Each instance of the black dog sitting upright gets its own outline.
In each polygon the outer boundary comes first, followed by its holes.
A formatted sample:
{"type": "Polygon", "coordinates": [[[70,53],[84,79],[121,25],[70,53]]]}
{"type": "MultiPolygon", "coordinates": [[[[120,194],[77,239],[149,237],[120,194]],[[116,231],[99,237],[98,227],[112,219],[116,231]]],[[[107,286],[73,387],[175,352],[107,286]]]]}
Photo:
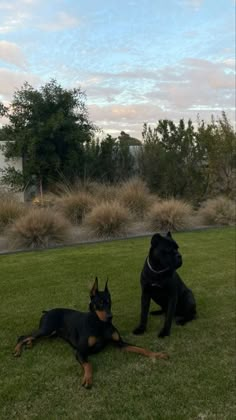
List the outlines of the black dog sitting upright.
{"type": "Polygon", "coordinates": [[[146,328],[151,298],[161,307],[161,310],[151,312],[151,314],[165,314],[165,320],[164,325],[158,336],[161,337],[169,336],[173,317],[176,317],[176,323],[182,325],[196,317],[196,303],[192,292],[184,283],[176,271],[182,264],[182,258],[178,250],[178,246],[171,236],[170,232],[164,237],[156,233],[151,240],[151,246],[148,257],[146,258],[141,275],[141,287],[142,291],[141,300],[141,317],[139,326],[132,332],[135,334],[143,334],[146,328]]]}
{"type": "Polygon", "coordinates": [[[139,347],[133,346],[123,341],[118,331],[112,324],[111,301],[111,297],[106,283],[104,291],[98,291],[98,281],[97,277],[90,293],[90,312],[80,312],[75,310],[69,309],[58,308],[50,310],[44,313],[40,320],[39,329],[26,336],[19,337],[14,352],[14,356],[20,356],[23,345],[31,347],[33,341],[42,337],[49,337],[56,336],[60,337],[69,343],[76,351],[76,358],[83,367],[84,373],[82,385],[88,388],[92,386],[92,367],[88,360],[88,355],[101,351],[108,343],[112,343],[118,347],[126,351],[142,354],[149,357],[164,359],[168,358],[166,353],[158,352],[153,352],[139,347]]]}

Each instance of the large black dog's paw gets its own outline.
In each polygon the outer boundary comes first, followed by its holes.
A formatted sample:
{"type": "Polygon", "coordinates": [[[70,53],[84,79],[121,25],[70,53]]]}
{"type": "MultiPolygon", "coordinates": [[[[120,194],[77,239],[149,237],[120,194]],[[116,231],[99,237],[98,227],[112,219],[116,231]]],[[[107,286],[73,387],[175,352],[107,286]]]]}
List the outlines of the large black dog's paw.
{"type": "Polygon", "coordinates": [[[145,331],[145,327],[141,326],[139,326],[133,330],[133,334],[138,335],[142,335],[145,331]]]}
{"type": "Polygon", "coordinates": [[[164,328],[162,329],[161,329],[160,333],[158,335],[159,338],[163,338],[170,335],[170,332],[168,331],[164,328]]]}

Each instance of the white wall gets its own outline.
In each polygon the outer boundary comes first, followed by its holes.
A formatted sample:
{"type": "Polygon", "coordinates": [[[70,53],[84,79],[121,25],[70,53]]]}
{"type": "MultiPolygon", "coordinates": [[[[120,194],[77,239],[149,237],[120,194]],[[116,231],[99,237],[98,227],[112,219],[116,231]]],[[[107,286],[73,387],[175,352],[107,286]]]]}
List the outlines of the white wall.
{"type": "MultiPolygon", "coordinates": [[[[23,163],[22,158],[6,161],[2,150],[0,148],[0,169],[3,169],[9,166],[14,166],[16,170],[18,170],[22,171],[23,169],[23,163]]],[[[24,193],[22,192],[17,192],[16,195],[21,201],[24,201],[24,193]]],[[[1,141],[0,144],[0,146],[4,144],[5,143],[1,141]]],[[[0,173],[0,180],[1,178],[1,171],[0,173]]],[[[3,187],[7,189],[7,187],[4,187],[3,185],[3,187]]]]}

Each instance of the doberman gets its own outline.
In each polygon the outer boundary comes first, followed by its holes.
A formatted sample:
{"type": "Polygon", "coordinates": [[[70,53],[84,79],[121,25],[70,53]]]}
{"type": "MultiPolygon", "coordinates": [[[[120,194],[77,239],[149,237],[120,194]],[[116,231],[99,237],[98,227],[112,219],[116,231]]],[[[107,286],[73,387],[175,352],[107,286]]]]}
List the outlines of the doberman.
{"type": "Polygon", "coordinates": [[[90,292],[90,297],[89,312],[82,312],[71,309],[57,308],[44,312],[40,320],[39,329],[26,336],[19,337],[14,352],[14,356],[20,356],[21,352],[23,346],[32,347],[33,341],[41,337],[49,337],[56,336],[60,337],[69,343],[76,351],[76,357],[83,369],[83,374],[82,385],[86,388],[92,387],[92,366],[88,359],[88,355],[101,351],[108,343],[112,343],[121,349],[130,352],[138,353],[152,358],[167,359],[168,355],[163,352],[155,352],[139,347],[131,345],[123,340],[118,331],[112,324],[111,301],[111,296],[106,282],[104,291],[98,291],[98,280],[96,276],[94,284],[90,292]]]}

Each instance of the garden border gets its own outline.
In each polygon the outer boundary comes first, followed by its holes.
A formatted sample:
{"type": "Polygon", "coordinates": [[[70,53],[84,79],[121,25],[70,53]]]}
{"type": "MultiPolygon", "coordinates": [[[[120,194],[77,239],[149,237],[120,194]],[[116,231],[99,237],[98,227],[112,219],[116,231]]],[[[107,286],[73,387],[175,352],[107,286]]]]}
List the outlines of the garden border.
{"type": "MultiPolygon", "coordinates": [[[[134,239],[139,238],[144,238],[152,235],[157,232],[152,231],[146,233],[140,234],[136,234],[118,237],[96,239],[86,240],[82,240],[78,242],[70,242],[70,243],[50,245],[50,246],[43,248],[29,248],[31,249],[24,248],[13,250],[6,250],[0,251],[0,255],[8,255],[21,253],[36,252],[58,249],[73,247],[90,244],[107,243],[115,241],[124,240],[134,239]]],[[[184,229],[173,232],[175,233],[192,233],[190,232],[209,230],[225,228],[231,226],[214,225],[216,226],[204,226],[188,229],[184,229]]],[[[162,230],[160,233],[164,233],[162,230]]]]}

